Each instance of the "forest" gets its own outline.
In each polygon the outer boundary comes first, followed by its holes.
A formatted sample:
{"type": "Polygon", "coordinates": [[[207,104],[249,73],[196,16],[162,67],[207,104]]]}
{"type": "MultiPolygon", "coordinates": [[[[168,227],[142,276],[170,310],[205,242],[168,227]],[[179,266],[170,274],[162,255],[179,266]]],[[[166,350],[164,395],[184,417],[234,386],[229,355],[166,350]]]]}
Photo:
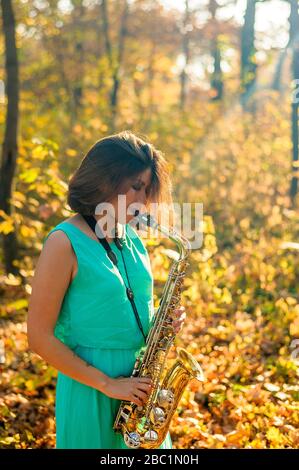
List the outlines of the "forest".
{"type": "MultiPolygon", "coordinates": [[[[170,165],[174,202],[203,203],[202,247],[192,250],[181,299],[187,315],[182,331],[175,340],[175,347],[185,347],[200,363],[205,375],[203,384],[192,380],[184,393],[170,426],[174,449],[248,448],[253,449],[299,448],[299,197],[298,116],[299,94],[299,5],[295,0],[1,0],[0,53],[0,387],[0,449],[55,448],[54,414],[57,371],[28,347],[26,324],[31,285],[37,260],[47,234],[57,223],[73,214],[66,202],[68,181],[89,148],[102,137],[127,129],[143,136],[164,154],[170,165]]],[[[155,281],[154,300],[157,305],[171,265],[164,244],[153,239],[145,242],[149,252],[155,281]]]]}

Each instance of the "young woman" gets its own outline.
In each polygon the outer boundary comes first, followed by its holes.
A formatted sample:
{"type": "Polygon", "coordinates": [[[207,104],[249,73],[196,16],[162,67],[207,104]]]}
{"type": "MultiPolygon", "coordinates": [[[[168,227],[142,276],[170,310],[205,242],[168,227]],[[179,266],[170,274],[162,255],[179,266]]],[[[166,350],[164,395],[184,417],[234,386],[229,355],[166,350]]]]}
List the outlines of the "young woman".
{"type": "MultiPolygon", "coordinates": [[[[120,223],[118,217],[118,195],[125,196],[125,209],[138,204],[146,206],[151,202],[171,202],[171,185],[166,162],[161,152],[131,132],[126,131],[100,139],[92,146],[69,182],[68,203],[75,215],[61,222],[48,233],[35,270],[28,314],[28,346],[58,370],[55,413],[56,421],[56,448],[80,449],[95,448],[101,449],[127,448],[122,435],[113,431],[113,425],[121,400],[128,400],[142,406],[148,396],[152,386],[148,378],[130,378],[137,354],[143,345],[153,317],[153,280],[148,253],[138,233],[128,222],[135,216],[125,213],[125,222],[120,223]],[[97,215],[98,204],[109,202],[116,217],[113,231],[107,227],[106,238],[109,249],[117,256],[117,266],[112,262],[105,248],[87,222],[87,217],[93,216],[98,223],[104,215],[97,215]],[[133,292],[135,303],[140,319],[139,326],[125,289],[130,286],[133,292]],[[121,255],[117,247],[117,231],[122,243],[121,255]]],[[[184,307],[176,309],[177,318],[172,323],[177,334],[180,330],[185,318],[184,307]]],[[[171,439],[169,433],[160,448],[172,448],[171,439]]]]}

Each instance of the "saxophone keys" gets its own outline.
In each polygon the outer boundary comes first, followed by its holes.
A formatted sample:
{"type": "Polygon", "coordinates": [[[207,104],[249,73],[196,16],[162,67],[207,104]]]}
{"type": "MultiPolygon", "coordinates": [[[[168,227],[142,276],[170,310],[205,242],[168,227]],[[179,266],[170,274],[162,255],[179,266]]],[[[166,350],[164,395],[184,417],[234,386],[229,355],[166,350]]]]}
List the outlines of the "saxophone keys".
{"type": "Polygon", "coordinates": [[[160,407],[167,408],[174,402],[174,394],[171,390],[163,389],[161,390],[160,390],[157,397],[157,401],[160,407]]]}
{"type": "Polygon", "coordinates": [[[153,430],[148,430],[144,435],[144,441],[147,442],[154,442],[158,440],[158,436],[157,432],[153,430]]]}
{"type": "Polygon", "coordinates": [[[164,411],[160,408],[159,407],[155,407],[151,409],[150,414],[150,418],[153,424],[157,426],[160,425],[162,425],[165,421],[165,415],[164,411]]]}
{"type": "Polygon", "coordinates": [[[128,433],[126,432],[124,436],[124,440],[126,445],[131,448],[138,448],[140,445],[140,434],[136,432],[132,432],[128,433]]]}
{"type": "Polygon", "coordinates": [[[121,418],[126,422],[128,422],[128,421],[130,417],[131,411],[132,413],[132,408],[128,406],[125,406],[122,410],[120,414],[121,418]]]}

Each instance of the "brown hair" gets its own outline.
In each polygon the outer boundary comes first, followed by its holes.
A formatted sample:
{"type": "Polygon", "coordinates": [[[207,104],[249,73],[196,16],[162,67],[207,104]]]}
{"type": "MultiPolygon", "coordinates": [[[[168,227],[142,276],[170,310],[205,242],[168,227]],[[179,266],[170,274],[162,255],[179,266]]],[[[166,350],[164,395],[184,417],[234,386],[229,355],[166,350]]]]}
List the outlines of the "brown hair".
{"type": "Polygon", "coordinates": [[[161,151],[157,150],[152,144],[130,131],[126,130],[119,133],[104,137],[95,143],[89,150],[83,159],[80,165],[71,178],[69,182],[67,202],[72,210],[83,215],[93,215],[98,203],[107,202],[119,194],[126,192],[132,179],[145,170],[151,167],[152,175],[147,204],[151,202],[172,204],[172,187],[169,175],[168,165],[161,151]]]}

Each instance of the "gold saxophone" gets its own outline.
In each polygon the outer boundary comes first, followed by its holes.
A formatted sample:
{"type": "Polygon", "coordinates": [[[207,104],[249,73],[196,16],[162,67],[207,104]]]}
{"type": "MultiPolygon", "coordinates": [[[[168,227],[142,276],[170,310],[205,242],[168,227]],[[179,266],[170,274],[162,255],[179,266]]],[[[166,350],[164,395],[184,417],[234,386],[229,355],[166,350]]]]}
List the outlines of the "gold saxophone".
{"type": "Polygon", "coordinates": [[[186,269],[188,265],[187,260],[190,250],[190,242],[172,229],[167,229],[154,221],[149,215],[141,215],[137,217],[140,222],[160,231],[177,244],[179,250],[171,267],[154,320],[147,337],[146,344],[137,357],[131,377],[150,377],[154,386],[144,406],[138,406],[134,402],[122,401],[119,408],[113,427],[114,431],[123,433],[125,444],[131,448],[155,449],[161,446],[168,432],[171,420],[177,408],[182,395],[189,381],[194,378],[200,381],[205,380],[201,367],[191,354],[182,348],[177,348],[178,356],[172,366],[167,370],[166,361],[169,350],[175,340],[175,334],[172,326],[173,312],[180,302],[182,284],[186,269]]]}

